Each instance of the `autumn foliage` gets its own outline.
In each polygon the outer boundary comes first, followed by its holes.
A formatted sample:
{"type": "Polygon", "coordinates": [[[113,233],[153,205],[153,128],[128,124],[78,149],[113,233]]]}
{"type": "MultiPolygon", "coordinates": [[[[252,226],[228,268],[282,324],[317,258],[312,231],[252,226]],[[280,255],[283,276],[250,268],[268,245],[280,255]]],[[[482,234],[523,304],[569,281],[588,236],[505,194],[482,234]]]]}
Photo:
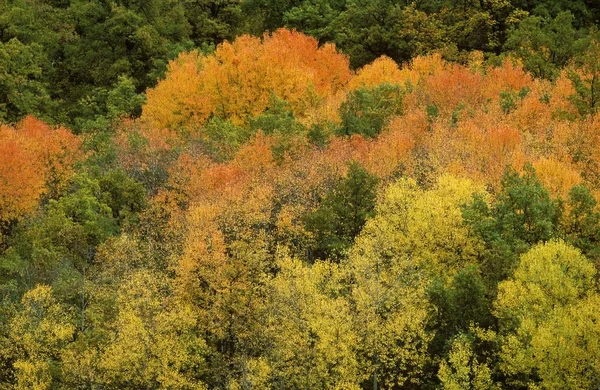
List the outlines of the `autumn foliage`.
{"type": "Polygon", "coordinates": [[[213,55],[203,56],[197,52],[184,53],[171,63],[165,79],[147,93],[148,101],[144,108],[143,117],[155,127],[165,127],[174,128],[199,126],[212,115],[231,120],[237,124],[246,124],[248,120],[264,111],[272,93],[289,102],[295,114],[302,115],[309,109],[321,103],[324,98],[337,92],[345,85],[351,75],[347,58],[336,52],[335,47],[329,43],[319,48],[316,40],[298,32],[281,29],[262,38],[241,36],[232,43],[226,42],[220,45],[213,55]]]}
{"type": "MultiPolygon", "coordinates": [[[[565,151],[581,142],[587,142],[575,128],[580,126],[559,118],[570,118],[577,113],[574,97],[575,91],[566,71],[554,84],[533,78],[516,59],[506,59],[498,66],[485,66],[476,54],[468,66],[445,62],[439,54],[415,58],[409,64],[399,65],[385,55],[353,73],[349,70],[347,60],[330,45],[319,47],[316,41],[300,33],[281,29],[261,39],[247,36],[220,45],[214,54],[204,56],[196,52],[184,53],[171,63],[166,78],[155,88],[149,91],[142,118],[154,132],[164,128],[202,136],[207,120],[214,117],[230,121],[241,128],[248,127],[251,120],[267,111],[273,94],[287,103],[296,119],[307,126],[336,124],[340,122],[339,110],[352,91],[362,88],[373,88],[381,84],[398,85],[404,92],[404,114],[390,119],[386,128],[376,141],[333,140],[329,147],[331,151],[347,143],[350,148],[359,148],[347,156],[359,161],[375,173],[389,175],[400,171],[413,174],[449,172],[474,178],[496,187],[505,168],[509,166],[519,170],[527,163],[536,163],[543,171],[556,164],[563,164],[578,177],[590,177],[590,173],[573,171],[584,162],[565,151]]],[[[553,184],[553,191],[558,191],[559,184],[553,184]]],[[[295,149],[306,147],[296,144],[295,149]]]]}
{"type": "Polygon", "coordinates": [[[0,292],[9,304],[0,306],[0,384],[18,388],[345,389],[432,388],[455,389],[590,388],[598,385],[598,270],[600,266],[600,117],[591,94],[596,68],[573,61],[552,81],[534,78],[517,58],[506,57],[494,64],[475,51],[453,63],[437,52],[400,65],[384,55],[354,72],[338,49],[295,31],[281,29],[260,38],[244,35],[218,46],[211,55],[192,50],[172,60],[164,79],[148,92],[141,117],[114,119],[108,130],[85,139],[105,146],[83,162],[81,139],[61,127],[53,128],[29,116],[14,126],[0,125],[0,217],[7,239],[0,247],[0,292]]]}
{"type": "Polygon", "coordinates": [[[69,131],[62,127],[54,128],[32,117],[27,117],[13,127],[5,125],[0,126],[0,147],[2,158],[0,162],[0,221],[8,221],[19,218],[33,210],[43,195],[56,196],[68,182],[74,171],[73,164],[82,158],[80,147],[81,141],[69,131]]]}

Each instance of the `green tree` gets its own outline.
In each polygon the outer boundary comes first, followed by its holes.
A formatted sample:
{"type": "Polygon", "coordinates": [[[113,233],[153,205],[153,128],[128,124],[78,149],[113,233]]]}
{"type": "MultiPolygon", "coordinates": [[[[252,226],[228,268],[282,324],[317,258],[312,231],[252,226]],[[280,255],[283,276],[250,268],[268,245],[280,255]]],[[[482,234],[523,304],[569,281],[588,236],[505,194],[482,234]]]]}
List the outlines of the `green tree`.
{"type": "Polygon", "coordinates": [[[334,0],[306,0],[296,4],[284,12],[283,17],[283,23],[291,28],[295,28],[315,37],[321,42],[332,41],[336,31],[330,27],[340,13],[344,11],[346,5],[346,1],[334,0]]]}
{"type": "Polygon", "coordinates": [[[285,100],[281,99],[272,93],[269,99],[269,104],[264,112],[256,117],[250,119],[249,124],[250,128],[254,131],[260,130],[269,135],[278,134],[285,136],[290,136],[301,133],[305,130],[304,126],[295,119],[293,112],[289,104],[285,100]]]}
{"type": "Polygon", "coordinates": [[[482,272],[491,291],[495,291],[495,286],[498,282],[507,278],[513,271],[517,263],[518,256],[539,242],[544,242],[559,236],[558,225],[563,210],[559,203],[551,199],[549,194],[536,176],[532,167],[526,166],[522,176],[509,167],[505,173],[501,182],[502,190],[497,196],[495,202],[491,205],[479,196],[475,196],[470,203],[465,205],[463,209],[463,216],[472,229],[486,243],[486,249],[480,253],[481,258],[482,272]]]}
{"type": "Polygon", "coordinates": [[[574,16],[569,12],[561,12],[553,19],[545,19],[539,16],[531,16],[522,20],[517,27],[509,31],[508,38],[503,49],[512,52],[523,61],[524,68],[536,76],[551,79],[557,77],[560,70],[576,55],[584,51],[587,44],[586,36],[573,27],[574,16]]]}
{"type": "Polygon", "coordinates": [[[285,13],[297,6],[300,6],[301,2],[297,0],[248,0],[243,3],[243,10],[247,15],[252,15],[253,19],[256,19],[257,26],[255,28],[258,30],[252,31],[259,34],[265,31],[273,31],[285,25],[283,20],[285,13]]]}
{"type": "Polygon", "coordinates": [[[210,155],[213,159],[220,162],[232,159],[239,148],[242,145],[250,138],[251,134],[250,130],[244,127],[237,126],[229,120],[223,120],[217,117],[213,117],[205,124],[202,131],[204,135],[201,139],[201,143],[205,152],[210,155]]]}
{"type": "Polygon", "coordinates": [[[102,192],[101,201],[111,209],[113,217],[120,227],[126,220],[133,218],[147,207],[146,191],[142,184],[128,177],[124,171],[120,170],[114,170],[109,172],[98,180],[99,187],[102,192]]]}
{"type": "Polygon", "coordinates": [[[567,76],[571,81],[575,89],[576,93],[570,96],[571,100],[582,115],[592,114],[595,113],[600,105],[600,65],[598,64],[600,56],[600,41],[593,39],[585,51],[574,56],[573,65],[567,68],[567,76]]]}
{"type": "Polygon", "coordinates": [[[43,70],[46,59],[40,45],[35,43],[28,45],[23,44],[18,39],[14,38],[5,43],[0,41],[0,67],[3,71],[0,75],[0,122],[7,122],[12,123],[16,122],[27,114],[31,114],[46,119],[51,113],[52,106],[48,86],[43,77],[43,70]]]}
{"type": "Polygon", "coordinates": [[[374,138],[380,133],[394,115],[399,115],[402,113],[403,91],[398,85],[384,84],[374,87],[364,87],[351,92],[344,103],[340,106],[340,115],[342,122],[337,131],[338,134],[343,135],[359,134],[368,138],[374,138]]]}
{"type": "Polygon", "coordinates": [[[334,189],[327,193],[318,209],[306,217],[306,229],[313,233],[315,238],[314,257],[322,259],[328,259],[338,260],[344,256],[346,251],[352,244],[354,239],[358,234],[369,217],[374,215],[374,209],[378,179],[369,173],[357,163],[349,163],[349,170],[346,178],[341,181],[334,189]]]}
{"type": "Polygon", "coordinates": [[[598,261],[600,254],[600,214],[597,210],[597,202],[587,187],[581,185],[577,185],[570,190],[566,208],[567,211],[561,221],[561,228],[564,239],[572,245],[581,250],[585,256],[594,261],[598,261]]]}
{"type": "Polygon", "coordinates": [[[10,284],[19,291],[29,289],[40,283],[51,285],[56,296],[61,299],[80,303],[80,297],[85,279],[84,275],[93,262],[97,246],[118,232],[118,226],[109,206],[102,201],[102,193],[98,182],[82,174],[74,178],[70,192],[57,200],[50,200],[42,212],[30,222],[23,223],[10,242],[10,246],[3,256],[7,261],[7,267],[3,267],[7,272],[6,277],[13,280],[10,284]]]}
{"type": "Polygon", "coordinates": [[[512,9],[510,2],[494,0],[489,1],[467,0],[442,1],[438,16],[443,26],[443,34],[447,41],[459,51],[469,51],[476,50],[497,53],[505,37],[506,20],[512,9]]]}
{"type": "Polygon", "coordinates": [[[137,116],[141,115],[141,107],[145,102],[145,98],[143,95],[136,93],[135,80],[126,76],[119,76],[113,88],[108,92],[106,105],[107,109],[107,118],[114,119],[127,114],[137,116]]]}
{"type": "MultiPolygon", "coordinates": [[[[300,139],[304,139],[306,131],[306,127],[295,118],[290,106],[285,100],[278,98],[273,92],[269,99],[269,105],[263,113],[249,120],[249,126],[252,132],[262,131],[264,134],[273,135],[276,141],[272,147],[272,153],[277,161],[281,161],[287,153],[292,153],[295,143],[300,139]]],[[[243,132],[242,134],[249,132],[243,132]]]]}
{"type": "Polygon", "coordinates": [[[57,106],[53,108],[40,111],[56,121],[84,130],[107,127],[105,119],[112,119],[115,115],[139,113],[140,92],[153,85],[166,69],[166,63],[180,51],[189,47],[190,26],[186,19],[182,2],[175,0],[155,0],[148,2],[135,1],[106,3],[74,0],[69,2],[39,2],[35,4],[25,1],[15,0],[3,3],[0,12],[0,42],[11,42],[12,37],[23,43],[25,48],[20,55],[12,49],[12,62],[20,61],[19,73],[27,76],[19,86],[5,85],[7,93],[27,92],[17,106],[9,108],[16,111],[14,115],[39,114],[41,103],[35,103],[48,95],[57,106]],[[33,94],[36,100],[29,99],[28,94],[33,94]]]}
{"type": "Polygon", "coordinates": [[[446,41],[443,30],[436,15],[429,15],[406,3],[387,0],[351,0],[346,3],[345,9],[331,24],[329,28],[334,41],[341,50],[350,56],[352,67],[358,68],[383,55],[387,56],[399,63],[407,62],[416,55],[426,54],[430,51],[443,47],[446,41]]]}
{"type": "Polygon", "coordinates": [[[523,10],[533,15],[548,18],[552,18],[564,12],[568,12],[574,15],[574,19],[577,28],[589,26],[598,20],[597,18],[599,10],[588,1],[584,0],[552,0],[548,1],[544,0],[511,0],[511,3],[515,8],[523,10]]]}
{"type": "Polygon", "coordinates": [[[485,329],[491,328],[496,324],[492,312],[492,306],[487,288],[476,266],[468,266],[456,274],[448,287],[439,279],[432,283],[428,290],[429,300],[435,309],[431,318],[430,328],[436,332],[429,347],[430,353],[439,356],[443,356],[448,346],[448,341],[456,337],[462,337],[468,334],[473,326],[485,329]]]}
{"type": "Polygon", "coordinates": [[[189,38],[194,42],[195,46],[202,48],[205,50],[213,48],[220,43],[226,40],[232,41],[236,37],[242,33],[250,31],[254,33],[259,34],[264,31],[255,27],[258,23],[249,14],[244,12],[247,1],[243,2],[229,0],[214,2],[203,0],[192,0],[183,2],[186,18],[191,27],[189,38]]]}

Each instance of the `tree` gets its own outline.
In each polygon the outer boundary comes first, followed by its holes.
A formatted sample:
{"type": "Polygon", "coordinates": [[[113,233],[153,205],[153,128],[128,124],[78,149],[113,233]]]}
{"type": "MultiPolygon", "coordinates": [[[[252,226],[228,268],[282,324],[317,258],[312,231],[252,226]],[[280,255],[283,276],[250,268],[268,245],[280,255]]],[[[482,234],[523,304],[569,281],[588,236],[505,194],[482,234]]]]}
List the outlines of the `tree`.
{"type": "Polygon", "coordinates": [[[287,8],[283,14],[283,24],[303,32],[316,38],[321,42],[332,41],[335,33],[331,26],[335,21],[339,14],[345,10],[346,2],[335,0],[303,0],[305,1],[291,2],[291,7],[287,8]]]}
{"type": "Polygon", "coordinates": [[[102,201],[111,209],[113,217],[120,226],[126,221],[144,210],[147,205],[146,192],[143,186],[138,182],[130,178],[121,170],[115,170],[109,172],[104,176],[99,179],[100,190],[103,192],[102,201]]]}
{"type": "Polygon", "coordinates": [[[509,276],[517,265],[517,257],[539,242],[545,242],[553,238],[557,237],[561,208],[555,201],[550,198],[549,194],[536,177],[535,172],[530,166],[526,166],[522,176],[510,168],[506,170],[502,180],[502,190],[498,195],[496,201],[491,206],[480,197],[474,197],[472,201],[464,207],[463,212],[465,219],[475,232],[486,244],[486,249],[482,254],[482,271],[492,292],[495,285],[509,276]]]}
{"type": "Polygon", "coordinates": [[[350,56],[352,68],[358,68],[374,60],[382,55],[386,55],[398,63],[406,62],[418,55],[422,55],[444,46],[445,40],[443,30],[436,15],[428,15],[418,9],[413,5],[403,6],[404,4],[386,0],[354,0],[347,3],[345,8],[329,27],[332,32],[333,40],[339,48],[350,56]]]}
{"type": "Polygon", "coordinates": [[[114,95],[123,92],[123,80],[128,79],[133,82],[134,91],[129,90],[128,95],[134,97],[129,104],[119,108],[129,110],[123,114],[135,114],[140,98],[137,94],[152,86],[163,73],[168,60],[176,56],[178,52],[190,47],[190,26],[185,16],[183,2],[176,0],[157,0],[148,2],[130,1],[118,1],[110,4],[81,1],[49,1],[33,4],[26,1],[17,0],[3,5],[0,12],[1,42],[8,42],[15,38],[24,45],[20,55],[16,53],[14,44],[10,44],[13,50],[12,64],[19,62],[22,68],[13,70],[9,74],[29,75],[17,85],[8,84],[3,89],[9,96],[18,97],[17,105],[9,107],[19,117],[29,114],[38,115],[56,122],[70,125],[78,130],[104,130],[108,120],[115,114],[114,95]]]}
{"type": "Polygon", "coordinates": [[[590,25],[595,20],[594,15],[597,15],[598,10],[591,6],[584,0],[576,0],[572,1],[566,0],[559,0],[545,1],[535,0],[531,1],[519,0],[510,1],[515,8],[519,8],[536,16],[549,17],[555,17],[561,13],[568,12],[574,15],[574,20],[578,27],[590,25]]]}
{"type": "MultiPolygon", "coordinates": [[[[424,368],[428,362],[427,346],[432,335],[424,329],[430,313],[426,295],[427,279],[413,258],[398,247],[396,237],[399,232],[396,215],[384,214],[368,221],[358,237],[346,260],[342,262],[342,267],[348,274],[347,278],[352,281],[348,298],[352,309],[354,326],[359,339],[358,358],[360,370],[368,376],[362,386],[374,389],[401,386],[420,386],[424,380],[424,368]]],[[[396,191],[400,191],[400,184],[387,191],[387,204],[391,201],[390,196],[396,191]]]]}
{"type": "Polygon", "coordinates": [[[75,327],[72,321],[72,314],[66,306],[56,300],[53,294],[52,288],[46,285],[38,285],[23,296],[22,302],[23,308],[11,323],[11,339],[16,345],[17,353],[14,365],[15,371],[16,389],[50,389],[56,386],[60,380],[60,352],[73,338],[75,331],[75,327]]]}
{"type": "Polygon", "coordinates": [[[368,218],[374,215],[375,198],[378,179],[370,174],[357,163],[350,163],[347,177],[325,196],[320,207],[306,218],[306,229],[314,234],[316,243],[313,254],[317,258],[338,260],[344,256],[346,251],[352,244],[355,238],[359,233],[368,218]]]}
{"type": "Polygon", "coordinates": [[[119,76],[113,88],[108,92],[106,100],[107,117],[111,119],[115,119],[123,115],[129,115],[138,116],[141,112],[141,107],[145,101],[145,97],[137,93],[136,94],[135,80],[126,76],[119,76]]]}
{"type": "MultiPolygon", "coordinates": [[[[507,377],[507,382],[519,386],[539,384],[545,387],[542,367],[548,372],[556,372],[560,360],[546,361],[544,354],[536,348],[548,348],[548,341],[543,338],[547,335],[549,325],[555,323],[558,327],[555,332],[562,332],[563,316],[570,310],[597,293],[595,277],[596,271],[592,263],[578,251],[562,241],[552,241],[534,247],[521,257],[513,277],[501,283],[498,288],[498,297],[495,303],[495,315],[499,319],[502,342],[500,356],[502,361],[500,367],[502,371],[507,377]]],[[[585,321],[587,314],[582,314],[576,321],[585,321]]],[[[576,347],[570,351],[576,352],[576,347]]],[[[574,364],[568,361],[567,365],[574,364]]]]}
{"type": "Polygon", "coordinates": [[[530,245],[543,241],[546,241],[553,237],[560,211],[556,203],[550,199],[548,191],[540,184],[532,167],[526,167],[522,177],[516,171],[507,170],[502,182],[503,190],[499,196],[496,211],[499,217],[498,221],[501,227],[514,238],[530,245]]]}
{"type": "Polygon", "coordinates": [[[290,108],[288,103],[274,95],[272,95],[268,106],[262,114],[249,120],[249,127],[254,132],[261,131],[267,135],[272,135],[275,140],[272,150],[274,157],[277,161],[282,161],[285,156],[294,153],[294,147],[303,140],[307,131],[304,125],[296,120],[293,113],[290,108]]]}
{"type": "Polygon", "coordinates": [[[578,303],[558,312],[547,321],[541,325],[531,341],[533,357],[535,356],[536,366],[541,380],[540,387],[549,389],[554,388],[593,388],[600,385],[599,375],[600,367],[596,358],[600,339],[600,331],[597,308],[600,303],[600,297],[596,292],[578,303]]]}
{"type": "Polygon", "coordinates": [[[597,62],[600,57],[600,41],[593,39],[587,50],[574,57],[574,66],[567,68],[567,74],[573,85],[576,93],[569,97],[582,115],[591,114],[595,113],[600,104],[600,67],[597,62]]]}
{"type": "Polygon", "coordinates": [[[377,136],[388,123],[393,116],[402,114],[402,109],[403,91],[398,85],[384,84],[373,87],[364,87],[351,92],[344,103],[340,106],[340,115],[342,122],[337,132],[339,135],[349,135],[358,134],[368,138],[373,138],[377,136]]]}
{"type": "MultiPolygon", "coordinates": [[[[478,268],[474,266],[467,266],[456,274],[449,284],[439,279],[434,280],[428,289],[429,300],[434,309],[429,327],[436,332],[429,346],[430,355],[442,357],[448,353],[449,340],[458,339],[459,354],[468,353],[479,357],[483,348],[479,348],[476,355],[474,351],[465,352],[464,349],[470,346],[475,341],[469,338],[474,336],[473,327],[480,329],[490,329],[494,327],[495,321],[492,311],[492,304],[489,291],[485,284],[478,268]]],[[[454,359],[463,359],[465,355],[457,355],[454,359]]],[[[464,364],[462,360],[451,364],[464,364]]],[[[444,375],[452,375],[448,372],[444,375]]]]}
{"type": "Polygon", "coordinates": [[[204,56],[194,53],[183,54],[171,64],[166,79],[147,93],[148,101],[143,110],[142,118],[159,127],[169,127],[175,130],[200,126],[212,115],[224,120],[230,120],[237,125],[247,125],[250,119],[261,114],[269,104],[271,93],[287,102],[295,116],[301,117],[327,97],[341,90],[351,76],[347,59],[336,51],[332,43],[319,47],[316,40],[298,32],[280,29],[262,39],[245,35],[239,37],[231,43],[226,42],[219,46],[213,54],[204,56]]]}
{"type": "Polygon", "coordinates": [[[310,266],[286,256],[277,261],[281,271],[273,280],[269,324],[269,333],[273,339],[273,348],[267,354],[272,371],[273,388],[306,389],[324,389],[335,388],[358,389],[361,379],[356,358],[357,337],[352,326],[351,315],[348,304],[337,292],[344,287],[338,282],[339,274],[338,267],[332,263],[318,262],[310,266]]]}
{"type": "Polygon", "coordinates": [[[17,233],[11,239],[7,255],[13,265],[8,276],[14,279],[17,285],[17,291],[27,290],[40,283],[51,285],[57,298],[77,305],[81,303],[81,295],[85,285],[85,274],[93,262],[97,246],[119,230],[109,206],[102,202],[102,194],[97,182],[84,175],[74,177],[71,191],[57,200],[50,200],[42,212],[29,223],[23,223],[17,233]]]}
{"type": "MultiPolygon", "coordinates": [[[[237,224],[246,224],[248,220],[226,221],[225,211],[214,205],[205,204],[194,207],[190,212],[187,220],[188,226],[183,252],[176,260],[174,267],[176,274],[174,285],[176,294],[183,304],[191,305],[199,320],[199,327],[204,335],[208,351],[206,360],[210,376],[206,383],[210,387],[228,387],[245,380],[247,365],[255,358],[263,355],[265,349],[269,344],[264,342],[268,278],[274,266],[265,249],[265,238],[255,232],[244,232],[237,224]],[[219,221],[221,218],[225,220],[220,227],[219,221]]],[[[237,210],[233,213],[238,216],[237,210]]]]}
{"type": "Polygon", "coordinates": [[[117,127],[114,139],[117,166],[125,171],[129,177],[142,184],[148,193],[155,194],[167,183],[169,176],[169,169],[173,166],[179,155],[182,140],[174,131],[163,128],[149,126],[139,121],[124,120],[117,127]]]}
{"type": "Polygon", "coordinates": [[[449,176],[441,176],[432,189],[423,191],[413,187],[414,192],[405,199],[401,199],[401,192],[394,194],[390,192],[389,202],[384,203],[385,212],[391,216],[395,211],[396,204],[405,204],[406,210],[394,217],[386,217],[397,220],[399,224],[398,245],[404,249],[431,277],[438,277],[445,281],[451,278],[465,266],[477,264],[477,256],[482,247],[482,243],[463,219],[460,206],[474,195],[483,191],[472,182],[466,179],[459,179],[449,176]]]}
{"type": "Polygon", "coordinates": [[[585,47],[585,40],[579,37],[573,26],[574,16],[569,12],[561,12],[553,19],[548,20],[538,16],[531,16],[522,20],[516,28],[510,31],[504,49],[512,51],[523,61],[524,68],[538,77],[548,78],[552,79],[558,76],[558,71],[568,63],[574,55],[582,52],[585,47]]]}
{"type": "Polygon", "coordinates": [[[246,4],[235,1],[224,1],[217,3],[204,0],[184,1],[183,4],[186,18],[191,27],[189,37],[194,43],[196,47],[205,48],[212,48],[226,40],[230,41],[243,33],[252,32],[263,32],[255,30],[254,25],[256,24],[247,13],[244,13],[246,4]]]}
{"type": "Polygon", "coordinates": [[[349,81],[349,89],[357,89],[363,87],[375,87],[383,84],[402,85],[406,78],[406,69],[400,70],[398,64],[390,58],[386,56],[381,56],[370,63],[358,69],[355,76],[349,81]]]}
{"type": "Polygon", "coordinates": [[[567,203],[566,212],[562,221],[561,226],[566,241],[580,250],[588,258],[594,261],[598,261],[600,254],[598,245],[600,240],[598,227],[600,223],[600,214],[597,210],[597,202],[587,187],[583,185],[577,185],[572,188],[569,193],[567,203]]]}
{"type": "Polygon", "coordinates": [[[47,124],[32,117],[28,116],[15,125],[15,129],[24,139],[27,143],[26,148],[32,152],[40,171],[43,175],[46,187],[44,195],[50,199],[56,199],[64,192],[75,170],[75,164],[83,159],[82,142],[81,138],[72,134],[69,130],[63,127],[52,127],[47,124]]]}
{"type": "Polygon", "coordinates": [[[4,70],[0,78],[0,116],[0,122],[14,123],[27,115],[34,115],[44,117],[51,117],[52,107],[48,85],[45,81],[42,74],[45,59],[40,45],[34,43],[30,45],[23,44],[18,39],[14,38],[6,42],[0,42],[0,67],[4,70]]]}
{"type": "Polygon", "coordinates": [[[207,119],[214,108],[214,103],[210,102],[210,97],[206,95],[202,86],[204,81],[201,72],[204,66],[202,54],[196,51],[180,53],[177,58],[169,62],[165,79],[159,82],[156,87],[148,90],[146,94],[147,101],[142,110],[142,118],[148,121],[154,127],[170,127],[176,129],[187,124],[196,122],[200,124],[207,119]]]}
{"type": "MultiPolygon", "coordinates": [[[[430,373],[425,371],[432,357],[430,346],[434,336],[427,325],[434,321],[432,300],[442,310],[440,305],[428,296],[432,278],[438,277],[445,283],[454,276],[463,265],[476,262],[477,249],[480,244],[470,233],[462,218],[460,204],[471,196],[476,189],[470,182],[447,177],[441,177],[436,187],[430,190],[420,190],[412,180],[402,179],[388,187],[377,204],[375,216],[367,221],[345,260],[340,265],[349,273],[348,280],[352,281],[350,299],[360,340],[359,358],[363,368],[369,375],[374,387],[423,385],[430,373]]],[[[455,293],[456,304],[475,309],[471,312],[466,308],[468,318],[475,322],[485,316],[485,308],[476,308],[464,302],[470,293],[482,294],[476,285],[468,289],[463,284],[466,277],[457,279],[455,293]]],[[[465,322],[456,321],[457,329],[465,322]]]]}
{"type": "Polygon", "coordinates": [[[55,198],[62,192],[73,172],[73,164],[81,159],[80,139],[63,128],[52,128],[48,125],[31,117],[27,117],[21,121],[14,127],[0,125],[0,149],[4,157],[0,163],[0,224],[6,224],[21,218],[34,210],[43,196],[50,198],[55,198]]]}
{"type": "Polygon", "coordinates": [[[389,229],[392,236],[385,238],[391,252],[407,256],[430,278],[439,278],[446,284],[465,266],[477,264],[478,254],[482,247],[482,243],[463,219],[460,206],[477,193],[482,193],[481,189],[468,180],[454,178],[450,176],[441,176],[432,189],[423,190],[411,179],[402,179],[388,187],[382,200],[378,203],[373,223],[389,229]]]}
{"type": "Polygon", "coordinates": [[[198,318],[190,306],[179,306],[176,301],[167,303],[166,294],[168,286],[163,276],[143,270],[132,272],[129,280],[125,281],[120,287],[117,299],[117,307],[118,313],[111,327],[108,345],[103,349],[99,362],[99,383],[121,388],[159,387],[189,389],[206,389],[200,378],[203,373],[204,360],[203,356],[206,352],[206,345],[203,339],[198,336],[198,318]]]}
{"type": "MultiPolygon", "coordinates": [[[[443,389],[448,390],[453,390],[468,389],[475,390],[492,389],[496,388],[493,383],[492,378],[492,371],[486,362],[479,362],[474,350],[475,341],[471,335],[465,334],[460,334],[452,341],[450,351],[447,358],[441,362],[438,374],[443,389]]],[[[488,336],[483,331],[478,333],[488,336]]]]}
{"type": "Polygon", "coordinates": [[[35,208],[43,192],[44,186],[44,179],[28,151],[24,149],[22,145],[15,136],[12,129],[2,126],[0,130],[2,134],[2,138],[0,138],[0,151],[4,157],[0,163],[0,203],[0,207],[3,225],[13,220],[17,219],[30,212],[35,208]]]}

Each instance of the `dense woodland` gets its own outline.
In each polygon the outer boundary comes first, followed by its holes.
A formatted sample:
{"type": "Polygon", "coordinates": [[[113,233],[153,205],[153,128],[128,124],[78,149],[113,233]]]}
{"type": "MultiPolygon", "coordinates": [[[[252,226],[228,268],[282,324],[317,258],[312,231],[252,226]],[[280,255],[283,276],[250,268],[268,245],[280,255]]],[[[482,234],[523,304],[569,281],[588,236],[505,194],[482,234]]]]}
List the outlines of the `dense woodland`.
{"type": "Polygon", "coordinates": [[[600,385],[600,100],[600,7],[595,0],[144,0],[3,0],[0,4],[0,389],[358,389],[598,389],[600,385]]]}

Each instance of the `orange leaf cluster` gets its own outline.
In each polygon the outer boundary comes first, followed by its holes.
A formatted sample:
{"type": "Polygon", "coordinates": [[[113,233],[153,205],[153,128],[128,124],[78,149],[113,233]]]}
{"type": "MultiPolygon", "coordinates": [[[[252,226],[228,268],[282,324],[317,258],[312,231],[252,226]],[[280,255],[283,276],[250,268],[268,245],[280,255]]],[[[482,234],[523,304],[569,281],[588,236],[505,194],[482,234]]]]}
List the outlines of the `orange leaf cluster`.
{"type": "Polygon", "coordinates": [[[82,158],[81,145],[81,140],[63,127],[52,128],[48,125],[32,117],[26,117],[14,127],[4,125],[0,126],[0,193],[0,221],[8,221],[19,218],[33,210],[43,195],[54,196],[60,192],[67,183],[73,172],[73,164],[82,158]]]}
{"type": "Polygon", "coordinates": [[[270,35],[266,34],[262,39],[245,35],[238,38],[232,43],[226,42],[220,45],[213,55],[203,56],[195,52],[181,54],[178,59],[170,63],[166,79],[147,92],[148,101],[143,110],[143,118],[154,127],[167,127],[173,129],[198,127],[211,115],[230,120],[236,124],[245,124],[248,119],[263,112],[268,105],[271,92],[288,102],[296,115],[301,116],[309,109],[321,103],[323,99],[343,88],[351,76],[348,59],[337,52],[333,45],[327,44],[320,47],[315,39],[298,32],[281,29],[270,35]]]}

